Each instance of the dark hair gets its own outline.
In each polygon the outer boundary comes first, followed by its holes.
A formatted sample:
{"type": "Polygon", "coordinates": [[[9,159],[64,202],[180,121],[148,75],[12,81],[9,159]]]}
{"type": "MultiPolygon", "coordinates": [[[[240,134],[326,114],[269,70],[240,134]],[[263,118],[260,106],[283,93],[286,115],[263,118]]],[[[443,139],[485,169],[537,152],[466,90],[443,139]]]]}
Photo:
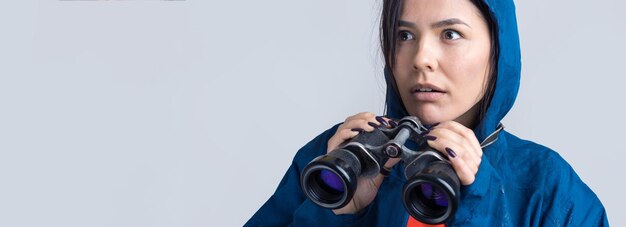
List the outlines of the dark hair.
{"type": "MultiPolygon", "coordinates": [[[[392,71],[395,61],[397,33],[398,33],[398,24],[401,14],[403,0],[383,0],[383,6],[381,15],[380,30],[380,43],[385,62],[385,74],[389,77],[387,86],[392,86],[397,97],[399,97],[397,85],[392,71]]],[[[499,53],[498,36],[498,30],[496,22],[487,4],[482,0],[470,0],[479,10],[487,23],[490,34],[491,40],[490,67],[487,84],[479,109],[478,120],[482,120],[485,115],[495,91],[495,85],[497,78],[497,66],[499,53]]],[[[402,105],[405,113],[407,113],[406,108],[402,105]]]]}

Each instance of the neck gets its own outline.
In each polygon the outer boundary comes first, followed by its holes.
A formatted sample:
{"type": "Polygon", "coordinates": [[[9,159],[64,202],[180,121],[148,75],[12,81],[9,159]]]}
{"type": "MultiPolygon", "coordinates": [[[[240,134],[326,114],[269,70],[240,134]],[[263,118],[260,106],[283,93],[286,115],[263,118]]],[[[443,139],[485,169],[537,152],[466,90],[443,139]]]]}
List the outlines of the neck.
{"type": "Polygon", "coordinates": [[[458,117],[455,121],[463,125],[468,128],[472,129],[476,126],[479,108],[479,102],[462,115],[458,117]]]}

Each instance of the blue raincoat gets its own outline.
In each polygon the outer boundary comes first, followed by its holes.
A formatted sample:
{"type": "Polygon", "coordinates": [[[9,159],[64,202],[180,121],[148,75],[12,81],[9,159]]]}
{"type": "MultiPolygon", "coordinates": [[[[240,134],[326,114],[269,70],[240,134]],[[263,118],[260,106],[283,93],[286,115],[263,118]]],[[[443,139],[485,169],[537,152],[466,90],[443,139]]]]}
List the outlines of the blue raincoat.
{"type": "MultiPolygon", "coordinates": [[[[470,185],[461,187],[459,206],[454,218],[445,225],[450,226],[609,226],[605,210],[598,198],[559,154],[544,146],[521,139],[504,130],[498,134],[496,142],[483,149],[483,156],[475,181],[470,185]]],[[[366,208],[357,214],[336,215],[330,210],[318,206],[305,197],[301,189],[299,179],[301,171],[313,158],[326,153],[327,142],[334,134],[338,126],[336,125],[315,138],[298,151],[291,165],[275,192],[245,225],[250,226],[406,226],[409,216],[401,202],[401,190],[405,181],[401,165],[395,165],[390,176],[385,178],[374,201],[366,208]]],[[[519,88],[521,64],[520,48],[513,0],[485,0],[497,23],[500,52],[498,58],[497,79],[493,98],[485,116],[473,130],[477,138],[482,141],[496,130],[500,122],[513,105],[519,88]]],[[[389,75],[385,75],[388,83],[387,94],[387,117],[400,118],[407,115],[400,99],[389,85],[389,75]]]]}

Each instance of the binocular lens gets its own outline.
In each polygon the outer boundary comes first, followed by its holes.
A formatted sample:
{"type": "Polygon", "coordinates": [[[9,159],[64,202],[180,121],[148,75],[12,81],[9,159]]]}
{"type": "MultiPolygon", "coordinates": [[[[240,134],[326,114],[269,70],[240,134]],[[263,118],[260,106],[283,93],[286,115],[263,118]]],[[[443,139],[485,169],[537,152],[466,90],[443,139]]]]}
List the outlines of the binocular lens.
{"type": "Polygon", "coordinates": [[[318,205],[326,208],[335,209],[343,207],[351,200],[357,185],[357,177],[360,173],[360,163],[357,157],[351,152],[342,149],[338,149],[327,154],[316,158],[303,169],[301,177],[301,186],[306,196],[318,205]]]}
{"type": "Polygon", "coordinates": [[[432,222],[437,223],[446,216],[449,210],[449,197],[446,193],[430,183],[423,182],[418,185],[415,185],[413,189],[408,192],[408,197],[405,201],[406,205],[410,208],[409,211],[413,211],[412,213],[424,220],[428,220],[425,222],[432,222]]]}
{"type": "Polygon", "coordinates": [[[431,184],[427,183],[424,183],[415,188],[411,197],[414,198],[413,202],[416,203],[414,206],[422,208],[420,210],[429,216],[439,216],[445,214],[448,208],[448,199],[446,194],[442,191],[438,189],[431,184]]]}
{"type": "Polygon", "coordinates": [[[448,200],[445,196],[444,192],[438,189],[433,187],[432,185],[428,183],[420,184],[421,192],[418,196],[427,206],[435,208],[446,208],[448,205],[448,200]]]}
{"type": "Polygon", "coordinates": [[[332,171],[325,169],[318,170],[312,171],[307,184],[309,187],[306,192],[313,198],[315,203],[322,203],[327,206],[331,204],[335,204],[341,201],[345,193],[344,184],[340,177],[332,171]]]}
{"type": "Polygon", "coordinates": [[[324,169],[320,171],[319,176],[322,184],[323,182],[323,187],[330,188],[328,189],[334,190],[340,193],[344,193],[344,185],[340,177],[334,173],[328,170],[324,169]]]}
{"type": "Polygon", "coordinates": [[[445,222],[454,215],[457,204],[456,198],[457,190],[452,189],[458,187],[455,182],[446,182],[442,176],[434,176],[426,174],[421,174],[411,178],[405,186],[403,190],[404,197],[403,202],[408,212],[416,219],[428,224],[437,224],[445,222]]]}

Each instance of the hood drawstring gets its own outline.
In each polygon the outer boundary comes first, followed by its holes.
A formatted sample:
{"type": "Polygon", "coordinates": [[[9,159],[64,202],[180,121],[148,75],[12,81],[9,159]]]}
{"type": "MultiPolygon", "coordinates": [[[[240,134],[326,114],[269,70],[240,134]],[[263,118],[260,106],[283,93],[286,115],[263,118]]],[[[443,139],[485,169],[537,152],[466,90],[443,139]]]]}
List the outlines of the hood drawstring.
{"type": "Polygon", "coordinates": [[[499,123],[496,130],[485,138],[480,144],[483,149],[488,146],[492,144],[497,141],[498,137],[498,135],[504,128],[503,124],[501,123],[499,123]]]}

